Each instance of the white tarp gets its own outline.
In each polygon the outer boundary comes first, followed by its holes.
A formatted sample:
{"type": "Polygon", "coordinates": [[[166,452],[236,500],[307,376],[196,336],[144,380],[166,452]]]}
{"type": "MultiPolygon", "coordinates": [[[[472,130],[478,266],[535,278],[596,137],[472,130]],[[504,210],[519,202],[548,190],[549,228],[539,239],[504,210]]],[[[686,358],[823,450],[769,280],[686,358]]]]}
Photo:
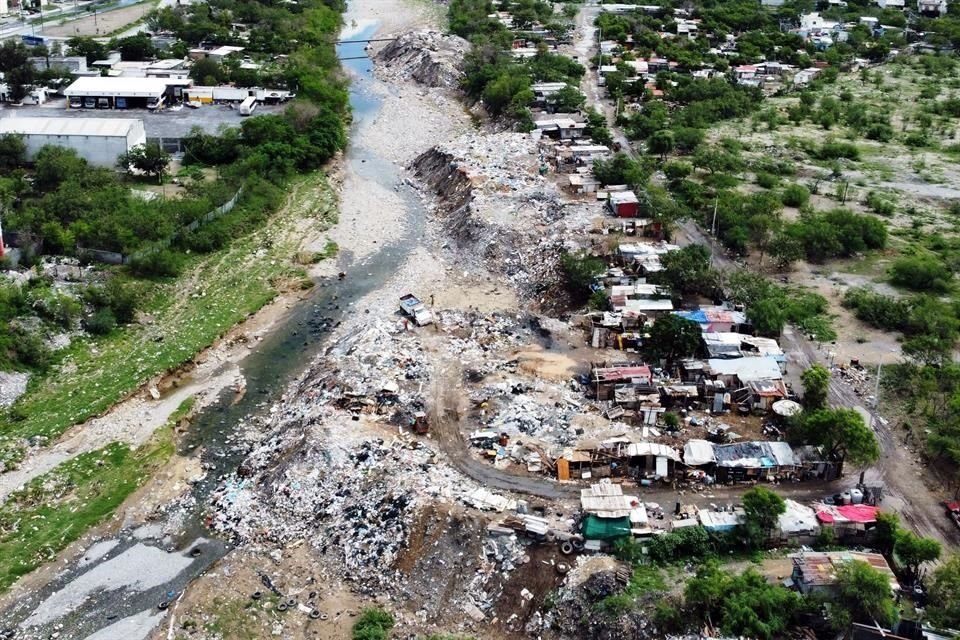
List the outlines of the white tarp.
{"type": "Polygon", "coordinates": [[[778,517],[778,525],[782,533],[787,536],[792,535],[808,534],[813,535],[817,533],[819,529],[819,524],[816,517],[815,509],[786,498],[785,503],[786,511],[778,517]]]}
{"type": "Polygon", "coordinates": [[[713,444],[705,440],[689,440],[684,447],[684,463],[689,466],[698,466],[711,463],[716,461],[713,444]]]}

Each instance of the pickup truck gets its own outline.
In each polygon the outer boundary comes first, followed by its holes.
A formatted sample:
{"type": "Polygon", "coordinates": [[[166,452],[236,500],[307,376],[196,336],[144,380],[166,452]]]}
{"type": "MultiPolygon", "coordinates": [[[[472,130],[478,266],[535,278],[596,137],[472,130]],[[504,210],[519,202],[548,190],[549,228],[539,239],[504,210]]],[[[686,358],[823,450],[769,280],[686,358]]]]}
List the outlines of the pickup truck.
{"type": "Polygon", "coordinates": [[[955,501],[953,502],[945,502],[944,505],[947,511],[947,515],[954,523],[960,529],[960,501],[955,501]]]}
{"type": "Polygon", "coordinates": [[[400,311],[405,315],[412,319],[418,326],[423,326],[432,323],[433,319],[432,314],[425,304],[412,294],[406,294],[400,298],[400,311]]]}

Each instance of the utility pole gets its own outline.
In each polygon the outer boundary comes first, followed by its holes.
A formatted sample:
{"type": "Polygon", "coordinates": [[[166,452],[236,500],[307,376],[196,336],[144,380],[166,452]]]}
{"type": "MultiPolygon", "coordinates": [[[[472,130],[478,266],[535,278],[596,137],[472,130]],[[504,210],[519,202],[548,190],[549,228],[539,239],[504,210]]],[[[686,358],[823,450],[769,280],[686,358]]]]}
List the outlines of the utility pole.
{"type": "Polygon", "coordinates": [[[711,225],[711,232],[716,238],[717,232],[716,226],[717,224],[718,202],[718,197],[715,201],[715,205],[711,225]]]}
{"type": "Polygon", "coordinates": [[[5,246],[3,241],[2,222],[2,216],[0,216],[0,260],[5,256],[5,246]]]}

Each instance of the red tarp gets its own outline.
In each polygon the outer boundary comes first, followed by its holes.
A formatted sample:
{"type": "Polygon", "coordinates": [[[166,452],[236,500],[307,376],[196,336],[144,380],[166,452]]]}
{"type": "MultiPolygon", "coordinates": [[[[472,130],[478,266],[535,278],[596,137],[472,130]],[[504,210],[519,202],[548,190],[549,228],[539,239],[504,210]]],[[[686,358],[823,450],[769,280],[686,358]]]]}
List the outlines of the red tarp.
{"type": "Polygon", "coordinates": [[[844,522],[845,521],[865,524],[875,522],[879,508],[875,506],[862,505],[848,505],[828,507],[817,513],[817,518],[824,523],[844,522]]]}

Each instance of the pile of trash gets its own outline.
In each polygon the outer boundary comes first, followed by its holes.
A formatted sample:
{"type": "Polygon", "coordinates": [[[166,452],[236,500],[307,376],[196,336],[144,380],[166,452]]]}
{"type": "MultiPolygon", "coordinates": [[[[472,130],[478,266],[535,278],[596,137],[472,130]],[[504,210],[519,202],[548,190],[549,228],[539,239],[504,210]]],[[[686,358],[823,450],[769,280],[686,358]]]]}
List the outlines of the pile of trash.
{"type": "MultiPolygon", "coordinates": [[[[543,614],[543,626],[550,629],[575,630],[572,634],[561,633],[560,637],[576,638],[580,640],[644,640],[664,637],[650,618],[642,612],[642,607],[634,607],[625,612],[614,612],[605,610],[601,603],[607,598],[623,593],[630,578],[630,571],[623,569],[597,571],[578,584],[573,585],[569,579],[573,573],[568,578],[567,584],[559,591],[553,607],[543,614]]],[[[652,592],[640,598],[654,604],[663,594],[652,592]]]]}
{"type": "Polygon", "coordinates": [[[430,87],[440,87],[450,89],[459,89],[462,77],[465,56],[470,47],[469,42],[458,36],[434,31],[419,31],[401,34],[376,54],[375,61],[379,63],[378,71],[389,79],[412,80],[430,87]]]}
{"type": "Polygon", "coordinates": [[[577,406],[556,399],[538,388],[544,388],[546,383],[537,380],[534,387],[517,381],[502,382],[486,385],[472,394],[471,399],[474,405],[480,407],[482,424],[485,428],[498,434],[505,433],[513,439],[527,437],[553,444],[566,445],[572,444],[578,436],[570,421],[578,412],[577,406]]]}
{"type": "Polygon", "coordinates": [[[343,438],[334,435],[348,430],[331,425],[326,434],[320,435],[315,427],[306,432],[291,428],[275,435],[253,452],[240,473],[227,479],[216,491],[211,502],[216,507],[209,524],[238,543],[252,543],[279,548],[303,538],[338,567],[337,575],[350,576],[361,591],[378,594],[403,581],[391,568],[405,548],[418,505],[451,498],[465,483],[450,469],[435,462],[433,451],[414,440],[366,439],[353,444],[323,444],[323,440],[338,441],[343,438]]]}
{"type": "Polygon", "coordinates": [[[502,274],[527,296],[541,301],[552,296],[560,281],[559,258],[563,251],[576,245],[575,236],[586,233],[597,210],[581,202],[569,201],[554,182],[547,177],[549,161],[537,142],[525,133],[466,134],[448,143],[434,147],[417,158],[410,167],[427,192],[435,198],[434,210],[446,235],[454,240],[459,249],[455,258],[470,269],[490,270],[502,274]]]}

